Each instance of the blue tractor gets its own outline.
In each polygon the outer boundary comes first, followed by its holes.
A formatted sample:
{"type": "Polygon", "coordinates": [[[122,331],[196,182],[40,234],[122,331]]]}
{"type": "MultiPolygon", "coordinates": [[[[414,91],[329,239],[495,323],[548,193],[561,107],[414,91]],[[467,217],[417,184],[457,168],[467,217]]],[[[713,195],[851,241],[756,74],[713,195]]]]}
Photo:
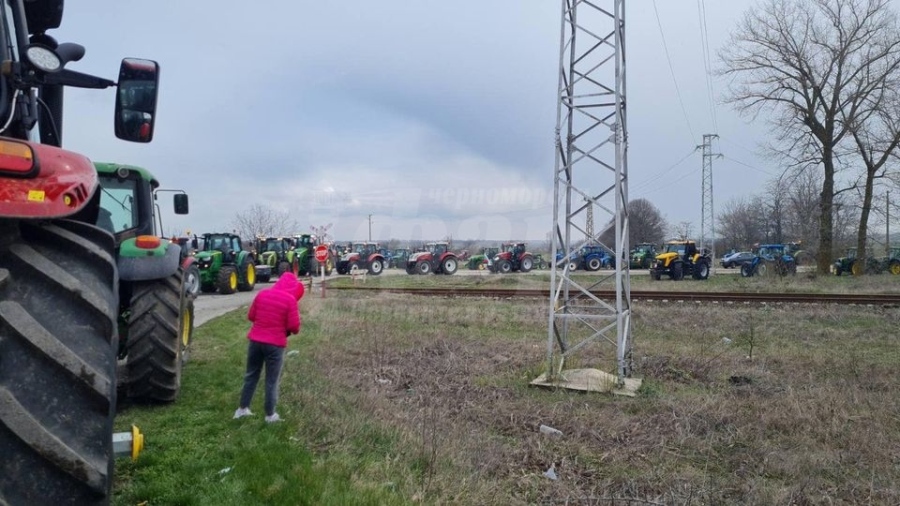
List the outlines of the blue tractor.
{"type": "Polygon", "coordinates": [[[795,275],[797,271],[797,266],[796,261],[793,256],[788,253],[784,244],[765,244],[759,246],[753,259],[743,264],[741,268],[741,275],[744,277],[751,277],[755,275],[765,276],[772,274],[776,274],[780,276],[795,275]]]}

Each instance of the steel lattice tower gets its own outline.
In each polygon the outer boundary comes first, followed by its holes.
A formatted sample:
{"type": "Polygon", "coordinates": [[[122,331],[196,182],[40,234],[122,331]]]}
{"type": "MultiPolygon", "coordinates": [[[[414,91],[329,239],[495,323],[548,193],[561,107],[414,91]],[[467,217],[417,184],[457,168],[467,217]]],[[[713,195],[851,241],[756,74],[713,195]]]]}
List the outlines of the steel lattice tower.
{"type": "Polygon", "coordinates": [[[715,253],[715,212],[714,214],[712,159],[721,155],[712,152],[712,140],[719,137],[717,134],[703,134],[703,144],[697,148],[702,148],[702,204],[701,221],[700,244],[701,249],[705,248],[710,254],[712,258],[712,263],[711,268],[714,268],[716,256],[715,253]]]}
{"type": "Polygon", "coordinates": [[[565,362],[577,352],[581,354],[580,363],[606,360],[615,372],[616,384],[622,387],[631,369],[631,303],[628,271],[627,160],[627,130],[625,100],[625,41],[624,0],[600,0],[593,2],[578,0],[562,0],[562,17],[559,77],[553,224],[552,257],[561,251],[565,259],[587,242],[603,245],[616,253],[617,262],[614,273],[596,276],[596,283],[582,284],[572,279],[567,262],[561,262],[562,268],[552,270],[547,350],[549,371],[543,377],[547,383],[562,385],[569,381],[564,370],[565,362]],[[599,299],[591,290],[615,288],[615,303],[599,299]],[[609,230],[614,230],[614,244],[603,244],[609,230]],[[587,230],[580,228],[596,220],[598,227],[587,230]],[[611,360],[610,348],[615,348],[615,360],[611,360]],[[588,347],[597,341],[601,346],[588,347]]]}

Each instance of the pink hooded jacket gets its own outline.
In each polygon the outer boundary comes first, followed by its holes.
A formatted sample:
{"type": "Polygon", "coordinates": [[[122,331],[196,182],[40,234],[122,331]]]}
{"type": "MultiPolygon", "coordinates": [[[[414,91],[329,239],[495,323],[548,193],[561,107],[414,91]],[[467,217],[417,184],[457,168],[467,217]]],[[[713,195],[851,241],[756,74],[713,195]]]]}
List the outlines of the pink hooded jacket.
{"type": "Polygon", "coordinates": [[[282,347],[287,347],[287,334],[298,334],[302,323],[298,305],[299,300],[303,297],[305,290],[303,285],[293,273],[288,272],[281,275],[273,287],[260,291],[254,299],[249,309],[247,317],[253,324],[247,335],[250,340],[282,347]]]}

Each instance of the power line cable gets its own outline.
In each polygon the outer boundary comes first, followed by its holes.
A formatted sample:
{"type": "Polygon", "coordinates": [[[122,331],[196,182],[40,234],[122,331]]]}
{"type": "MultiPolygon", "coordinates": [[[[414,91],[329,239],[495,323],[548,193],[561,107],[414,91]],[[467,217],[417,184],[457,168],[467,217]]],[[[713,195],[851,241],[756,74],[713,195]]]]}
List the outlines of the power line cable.
{"type": "MultiPolygon", "coordinates": [[[[663,176],[683,163],[698,150],[693,149],[676,162],[665,169],[656,174],[651,176],[651,178],[641,183],[633,185],[629,188],[629,191],[639,192],[643,189],[653,187],[660,189],[655,185],[658,185],[663,176]]],[[[676,181],[681,179],[679,177],[676,181]]]]}
{"type": "Polygon", "coordinates": [[[677,96],[689,131],[693,142],[696,142],[696,137],[690,122],[689,118],[676,77],[673,64],[670,55],[663,28],[657,7],[656,0],[653,0],[653,5],[665,53],[677,96]]]}
{"type": "Polygon", "coordinates": [[[698,14],[700,21],[700,33],[701,37],[702,57],[705,69],[705,75],[710,113],[714,129],[717,133],[718,130],[714,88],[712,80],[712,65],[710,56],[709,39],[709,35],[705,4],[705,0],[698,0],[698,14]]]}

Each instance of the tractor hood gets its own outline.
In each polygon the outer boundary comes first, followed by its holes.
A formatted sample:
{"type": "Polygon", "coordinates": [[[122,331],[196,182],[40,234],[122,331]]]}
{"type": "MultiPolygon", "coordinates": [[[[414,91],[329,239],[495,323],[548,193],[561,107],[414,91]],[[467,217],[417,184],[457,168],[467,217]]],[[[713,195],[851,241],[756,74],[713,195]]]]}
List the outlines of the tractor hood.
{"type": "Polygon", "coordinates": [[[0,186],[0,216],[16,218],[58,218],[73,215],[85,206],[99,185],[97,173],[91,161],[82,155],[51,146],[12,139],[1,138],[0,142],[5,143],[5,160],[0,163],[0,176],[3,182],[0,186]]]}
{"type": "Polygon", "coordinates": [[[409,261],[414,261],[423,260],[431,258],[432,253],[428,252],[417,252],[415,253],[411,253],[409,257],[409,261]]]}
{"type": "Polygon", "coordinates": [[[679,256],[677,252],[669,252],[665,253],[659,254],[655,257],[656,260],[664,263],[665,264],[679,256]]]}

